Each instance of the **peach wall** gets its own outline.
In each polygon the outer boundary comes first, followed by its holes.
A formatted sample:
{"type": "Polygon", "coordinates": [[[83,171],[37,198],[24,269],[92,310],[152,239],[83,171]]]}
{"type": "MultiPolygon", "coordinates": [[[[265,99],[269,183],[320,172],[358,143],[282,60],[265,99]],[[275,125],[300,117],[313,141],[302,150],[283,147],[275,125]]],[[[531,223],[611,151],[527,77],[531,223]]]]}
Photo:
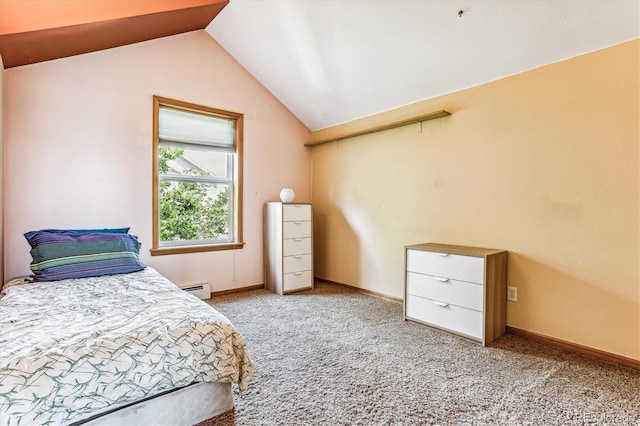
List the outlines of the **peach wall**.
{"type": "Polygon", "coordinates": [[[179,284],[211,282],[213,291],[262,284],[262,211],[264,202],[277,200],[281,187],[292,186],[301,202],[310,201],[310,150],[302,145],[309,137],[309,130],[251,76],[204,30],[84,55],[5,70],[5,212],[6,224],[5,279],[29,273],[29,247],[22,234],[30,230],[44,228],[131,226],[131,233],[138,235],[142,244],[142,260],[179,284]],[[152,237],[152,95],[158,95],[244,114],[244,249],[240,250],[150,257],[152,237]]]}
{"type": "MultiPolygon", "coordinates": [[[[3,97],[4,67],[2,58],[0,55],[0,259],[2,259],[4,254],[4,237],[3,239],[4,231],[3,208],[4,204],[3,195],[3,154],[4,148],[3,127],[4,95],[3,97]]],[[[0,261],[0,276],[3,276],[4,272],[4,267],[3,262],[0,261]]]]}
{"type": "Polygon", "coordinates": [[[518,302],[507,302],[507,325],[639,360],[640,356],[640,262],[639,109],[640,41],[637,40],[407,107],[418,115],[443,109],[454,113],[450,117],[339,141],[313,147],[313,190],[315,237],[315,267],[317,276],[399,298],[403,296],[404,245],[429,241],[509,250],[508,283],[518,288],[518,302]]]}

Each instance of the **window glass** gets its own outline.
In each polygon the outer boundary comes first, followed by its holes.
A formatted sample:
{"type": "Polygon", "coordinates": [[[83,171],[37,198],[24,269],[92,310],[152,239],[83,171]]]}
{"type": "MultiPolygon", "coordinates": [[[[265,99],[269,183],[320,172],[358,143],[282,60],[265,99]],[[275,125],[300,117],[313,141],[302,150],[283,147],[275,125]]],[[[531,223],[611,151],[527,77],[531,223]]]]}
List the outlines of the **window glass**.
{"type": "Polygon", "coordinates": [[[231,170],[229,166],[229,153],[217,151],[209,149],[200,149],[196,147],[177,147],[160,143],[159,150],[160,173],[168,175],[199,176],[208,177],[231,178],[231,170]]]}

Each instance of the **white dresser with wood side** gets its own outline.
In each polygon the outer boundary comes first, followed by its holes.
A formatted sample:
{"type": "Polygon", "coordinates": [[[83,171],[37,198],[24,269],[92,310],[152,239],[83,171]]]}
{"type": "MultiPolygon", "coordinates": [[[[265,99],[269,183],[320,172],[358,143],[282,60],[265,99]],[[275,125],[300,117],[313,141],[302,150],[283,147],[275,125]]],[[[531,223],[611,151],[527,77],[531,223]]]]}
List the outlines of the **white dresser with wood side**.
{"type": "Polygon", "coordinates": [[[265,204],[264,221],[264,245],[265,285],[267,289],[282,295],[291,292],[299,290],[313,288],[314,273],[313,275],[312,205],[307,203],[292,203],[270,202],[265,204]]]}
{"type": "Polygon", "coordinates": [[[507,251],[501,250],[431,243],[405,246],[406,270],[404,304],[404,318],[432,326],[476,340],[486,345],[506,332],[506,299],[507,251]]]}

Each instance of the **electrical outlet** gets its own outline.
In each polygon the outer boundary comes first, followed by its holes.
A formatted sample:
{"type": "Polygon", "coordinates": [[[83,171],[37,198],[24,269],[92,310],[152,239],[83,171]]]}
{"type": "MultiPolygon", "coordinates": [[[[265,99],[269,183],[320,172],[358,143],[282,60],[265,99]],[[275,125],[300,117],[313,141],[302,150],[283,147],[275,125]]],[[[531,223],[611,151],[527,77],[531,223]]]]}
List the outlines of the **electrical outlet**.
{"type": "Polygon", "coordinates": [[[509,286],[507,288],[507,300],[515,302],[517,301],[517,287],[509,286]]]}

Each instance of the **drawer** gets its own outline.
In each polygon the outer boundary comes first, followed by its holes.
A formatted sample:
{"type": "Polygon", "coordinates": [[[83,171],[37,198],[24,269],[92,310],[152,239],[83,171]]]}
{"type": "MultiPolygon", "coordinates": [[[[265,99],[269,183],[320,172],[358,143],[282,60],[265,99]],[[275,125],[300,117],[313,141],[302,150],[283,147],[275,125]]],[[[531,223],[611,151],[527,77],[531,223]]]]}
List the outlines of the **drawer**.
{"type": "Polygon", "coordinates": [[[312,217],[311,210],[311,205],[307,204],[283,204],[283,221],[311,221],[312,217]]]}
{"type": "Polygon", "coordinates": [[[444,302],[478,311],[483,311],[483,293],[484,287],[480,284],[472,283],[445,278],[408,272],[407,275],[407,294],[444,302]]]}
{"type": "Polygon", "coordinates": [[[283,240],[283,255],[286,256],[291,255],[308,254],[312,253],[312,237],[303,237],[301,238],[291,238],[283,240]]]}
{"type": "Polygon", "coordinates": [[[441,253],[421,250],[407,249],[407,270],[413,272],[454,279],[457,280],[484,284],[484,258],[469,256],[441,253]]]}
{"type": "Polygon", "coordinates": [[[292,221],[290,222],[283,222],[283,239],[294,238],[311,237],[311,221],[292,221]]]}
{"type": "Polygon", "coordinates": [[[310,270],[306,271],[301,271],[290,273],[284,274],[283,287],[283,292],[286,292],[299,289],[306,288],[311,288],[313,283],[312,279],[312,275],[310,270]]]}
{"type": "Polygon", "coordinates": [[[288,256],[283,257],[283,269],[284,273],[287,273],[300,271],[311,270],[312,260],[311,254],[298,254],[300,255],[288,256]]]}
{"type": "Polygon", "coordinates": [[[475,339],[482,340],[483,334],[483,315],[481,312],[412,295],[406,296],[406,317],[439,327],[453,332],[462,334],[475,339]]]}

